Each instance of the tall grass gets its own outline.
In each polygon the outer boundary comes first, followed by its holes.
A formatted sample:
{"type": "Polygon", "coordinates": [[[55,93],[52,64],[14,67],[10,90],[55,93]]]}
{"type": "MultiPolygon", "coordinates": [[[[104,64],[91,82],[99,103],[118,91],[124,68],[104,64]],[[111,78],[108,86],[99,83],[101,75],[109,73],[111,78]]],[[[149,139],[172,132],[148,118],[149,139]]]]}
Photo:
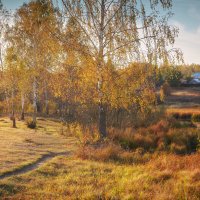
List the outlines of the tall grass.
{"type": "Polygon", "coordinates": [[[141,128],[137,129],[129,128],[124,129],[110,128],[108,131],[108,137],[105,141],[100,140],[97,136],[97,130],[94,126],[92,129],[78,129],[77,135],[79,139],[80,143],[80,147],[77,152],[77,156],[83,159],[97,160],[104,161],[114,161],[124,163],[144,163],[148,161],[155,155],[158,153],[171,153],[181,155],[190,154],[196,152],[198,149],[199,143],[200,133],[195,127],[189,127],[193,124],[187,123],[185,124],[175,120],[162,120],[146,128],[141,128]]]}
{"type": "Polygon", "coordinates": [[[200,134],[198,130],[194,128],[190,127],[188,128],[183,122],[182,124],[176,121],[170,121],[162,120],[157,123],[146,128],[142,128],[135,130],[130,128],[123,130],[111,129],[109,132],[109,136],[114,142],[119,143],[122,148],[129,150],[134,150],[141,147],[144,151],[152,152],[159,151],[165,151],[173,153],[182,154],[186,154],[191,153],[196,151],[199,143],[200,134]]]}

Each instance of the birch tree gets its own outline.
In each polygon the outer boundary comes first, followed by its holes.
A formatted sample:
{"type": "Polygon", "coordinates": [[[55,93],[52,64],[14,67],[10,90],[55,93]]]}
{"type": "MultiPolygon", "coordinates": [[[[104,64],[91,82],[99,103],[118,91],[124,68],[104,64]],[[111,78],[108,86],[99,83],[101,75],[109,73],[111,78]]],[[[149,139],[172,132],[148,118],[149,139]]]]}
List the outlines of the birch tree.
{"type": "Polygon", "coordinates": [[[65,19],[73,18],[76,24],[82,32],[82,43],[88,47],[88,52],[93,58],[96,64],[96,74],[98,95],[99,115],[99,132],[102,137],[106,137],[106,116],[107,102],[105,101],[103,89],[105,81],[104,80],[104,72],[105,64],[109,58],[116,65],[124,66],[133,61],[145,61],[150,63],[163,62],[169,58],[170,50],[169,46],[173,45],[178,32],[176,28],[169,25],[168,20],[171,14],[166,12],[168,10],[172,7],[172,0],[102,0],[61,0],[65,11],[65,19]],[[162,15],[159,11],[160,8],[164,8],[166,14],[162,15]]]}
{"type": "Polygon", "coordinates": [[[24,72],[20,71],[20,67],[18,64],[17,56],[16,55],[13,48],[11,47],[12,48],[8,48],[6,52],[5,61],[6,70],[4,73],[4,79],[5,85],[4,83],[5,88],[7,91],[8,92],[11,104],[11,113],[10,118],[12,119],[13,123],[12,127],[15,128],[16,128],[16,116],[15,116],[17,104],[17,92],[19,88],[20,76],[20,75],[24,72]]]}
{"type": "MultiPolygon", "coordinates": [[[[24,5],[17,11],[16,16],[15,26],[13,28],[13,33],[17,35],[10,38],[18,44],[17,47],[23,47],[19,49],[20,53],[25,61],[26,67],[31,71],[30,78],[32,85],[33,112],[33,123],[37,124],[36,123],[37,110],[38,100],[38,93],[39,81],[43,79],[47,82],[47,78],[45,75],[45,70],[49,70],[51,66],[47,66],[52,59],[51,54],[55,52],[56,50],[55,44],[52,39],[50,35],[48,30],[52,28],[52,31],[56,31],[57,24],[54,10],[51,4],[51,1],[37,0],[24,5]]],[[[48,98],[45,102],[48,103],[48,98]]],[[[46,97],[47,99],[47,90],[46,93],[46,97]]],[[[24,100],[22,96],[22,102],[24,100]]],[[[47,85],[44,86],[47,88],[47,85]]]]}
{"type": "MultiPolygon", "coordinates": [[[[7,29],[8,23],[10,16],[9,16],[10,14],[4,7],[1,0],[0,1],[0,76],[1,80],[5,79],[4,78],[5,65],[4,61],[5,53],[6,46],[5,35],[7,29]]],[[[8,92],[4,84],[5,82],[3,81],[1,81],[0,86],[4,96],[6,100],[7,108],[8,112],[10,111],[8,97],[8,92]]]]}

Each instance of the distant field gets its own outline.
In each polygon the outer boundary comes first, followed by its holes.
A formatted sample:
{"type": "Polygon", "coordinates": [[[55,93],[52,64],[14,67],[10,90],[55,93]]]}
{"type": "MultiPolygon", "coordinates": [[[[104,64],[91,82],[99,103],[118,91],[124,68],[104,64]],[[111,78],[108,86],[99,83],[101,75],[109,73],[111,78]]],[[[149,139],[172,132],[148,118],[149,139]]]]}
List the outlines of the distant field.
{"type": "Polygon", "coordinates": [[[200,114],[200,88],[198,87],[181,87],[179,88],[173,88],[171,91],[171,95],[167,97],[165,104],[167,107],[167,113],[179,113],[180,115],[185,114],[190,114],[188,115],[196,114],[200,114]]]}
{"type": "Polygon", "coordinates": [[[168,114],[173,113],[188,114],[200,114],[200,107],[196,107],[192,108],[193,107],[189,108],[191,107],[187,108],[188,107],[183,108],[185,107],[181,107],[179,108],[169,108],[167,109],[167,113],[170,113],[168,114]]]}
{"type": "Polygon", "coordinates": [[[200,87],[181,87],[177,88],[172,88],[171,91],[171,95],[167,97],[166,102],[166,104],[172,107],[198,107],[198,105],[200,109],[200,87]]]}

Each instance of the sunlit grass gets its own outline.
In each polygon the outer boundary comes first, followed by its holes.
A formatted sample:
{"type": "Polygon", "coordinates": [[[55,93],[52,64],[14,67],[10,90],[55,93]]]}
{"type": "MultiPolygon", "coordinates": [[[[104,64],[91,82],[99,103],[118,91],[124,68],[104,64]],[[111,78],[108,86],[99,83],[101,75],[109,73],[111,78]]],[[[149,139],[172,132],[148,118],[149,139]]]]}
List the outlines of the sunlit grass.
{"type": "Polygon", "coordinates": [[[176,170],[170,165],[178,164],[182,157],[178,156],[163,155],[163,156],[154,158],[151,162],[143,165],[120,165],[113,163],[107,163],[82,160],[75,158],[59,157],[54,159],[46,165],[31,173],[22,176],[14,177],[4,181],[0,186],[2,194],[11,195],[13,199],[157,199],[161,200],[166,199],[199,199],[200,195],[200,180],[198,176],[200,172],[198,166],[200,155],[198,155],[190,157],[190,162],[188,159],[184,159],[181,163],[185,166],[182,170],[180,166],[176,170]],[[8,190],[9,186],[12,187],[14,184],[13,191],[8,190]],[[170,163],[165,167],[166,160],[170,163]],[[193,161],[195,164],[191,166],[193,161]],[[13,197],[13,193],[16,193],[13,197]]]}
{"type": "Polygon", "coordinates": [[[183,108],[168,108],[167,111],[168,114],[176,113],[183,114],[192,114],[190,115],[195,114],[200,114],[200,107],[190,107],[192,108],[188,107],[190,108],[185,107],[183,108]]]}
{"type": "MultiPolygon", "coordinates": [[[[72,154],[65,156],[59,156],[49,160],[38,168],[22,175],[14,176],[0,180],[0,199],[22,199],[26,200],[67,199],[141,199],[170,200],[183,199],[198,200],[200,197],[200,154],[197,152],[194,154],[182,156],[173,154],[163,153],[154,153],[144,162],[132,162],[132,164],[127,164],[115,161],[101,161],[83,160],[75,156],[78,154],[72,154]]],[[[64,135],[60,135],[61,124],[51,119],[46,119],[38,120],[38,127],[36,131],[27,128],[25,122],[17,122],[17,129],[11,127],[11,121],[6,118],[0,119],[0,134],[1,138],[0,153],[0,174],[16,169],[33,162],[48,152],[75,151],[77,147],[75,138],[64,135]]]]}
{"type": "Polygon", "coordinates": [[[33,162],[38,159],[43,155],[45,155],[51,152],[71,151],[73,146],[69,145],[74,142],[74,138],[67,138],[59,134],[60,122],[55,122],[51,120],[38,120],[38,128],[35,130],[28,129],[25,123],[21,121],[17,121],[17,128],[11,128],[11,124],[12,124],[10,120],[6,118],[1,118],[0,123],[0,139],[1,137],[0,144],[0,174],[16,169],[33,162]]]}

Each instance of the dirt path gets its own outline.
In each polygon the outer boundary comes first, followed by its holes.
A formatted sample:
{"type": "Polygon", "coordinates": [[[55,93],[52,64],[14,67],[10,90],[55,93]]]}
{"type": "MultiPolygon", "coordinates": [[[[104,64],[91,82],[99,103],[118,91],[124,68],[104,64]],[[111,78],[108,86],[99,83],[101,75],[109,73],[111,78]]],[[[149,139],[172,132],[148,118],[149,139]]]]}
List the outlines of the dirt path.
{"type": "Polygon", "coordinates": [[[12,170],[14,171],[7,172],[1,175],[0,176],[0,180],[5,179],[3,178],[8,178],[12,176],[21,175],[34,170],[38,168],[42,165],[46,163],[50,160],[54,158],[55,157],[63,155],[68,155],[71,153],[69,152],[61,152],[59,153],[51,153],[44,155],[40,158],[34,162],[22,167],[23,168],[12,170]]]}

